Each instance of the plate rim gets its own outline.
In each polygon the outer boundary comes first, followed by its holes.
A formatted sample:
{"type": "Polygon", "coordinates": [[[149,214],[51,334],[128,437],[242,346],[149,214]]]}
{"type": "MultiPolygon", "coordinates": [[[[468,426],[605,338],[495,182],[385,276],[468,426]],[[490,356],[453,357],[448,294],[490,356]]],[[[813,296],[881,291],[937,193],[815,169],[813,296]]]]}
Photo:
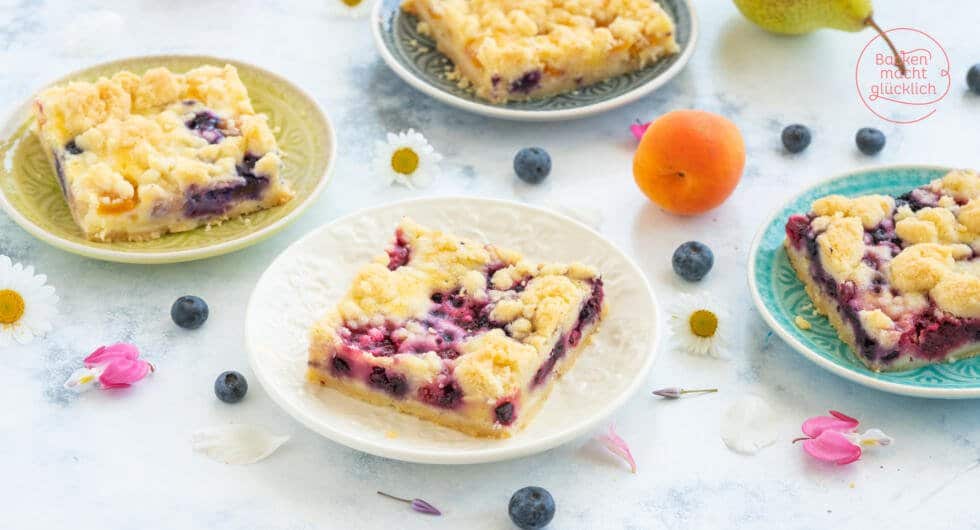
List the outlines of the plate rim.
{"type": "Polygon", "coordinates": [[[768,326],[773,331],[786,343],[805,358],[833,374],[869,388],[894,394],[914,397],[938,399],[961,399],[980,398],[980,381],[977,388],[934,388],[883,381],[861,373],[825,358],[802,343],[779,324],[761,298],[759,285],[756,281],[756,266],[762,241],[767,230],[775,222],[778,215],[791,204],[817,188],[865,173],[880,171],[909,170],[930,170],[949,171],[955,169],[949,166],[928,164],[890,164],[870,166],[840,173],[813,183],[780,204],[767,218],[757,232],[750,247],[747,271],[749,288],[755,306],[768,326]]]}
{"type": "Polygon", "coordinates": [[[691,22],[689,43],[682,51],[676,62],[658,76],[623,94],[610,99],[573,108],[554,110],[526,110],[512,109],[483,102],[469,100],[444,91],[426,82],[412,73],[399,62],[385,43],[382,34],[384,21],[381,12],[385,0],[377,0],[372,8],[370,19],[375,46],[387,66],[409,85],[423,93],[447,105],[476,114],[506,120],[547,122],[582,118],[602,113],[634,102],[650,94],[664,85],[678,75],[687,65],[693,55],[699,39],[699,20],[692,0],[681,0],[688,10],[691,22]]]}
{"type": "Polygon", "coordinates": [[[178,263],[211,258],[237,251],[261,242],[279,232],[296,220],[312,206],[332,180],[337,154],[337,139],[334,127],[325,109],[308,90],[285,77],[259,65],[243,60],[206,54],[182,53],[167,54],[151,54],[120,57],[87,65],[43,83],[27,97],[26,101],[20,104],[14,103],[0,122],[1,131],[11,131],[11,136],[0,137],[4,141],[13,139],[12,135],[25,124],[17,120],[37,94],[45,88],[77,77],[87,71],[135,61],[199,60],[203,63],[214,62],[244,66],[272,79],[287,85],[310,102],[323,122],[328,147],[326,166],[315,187],[291,212],[264,228],[248,232],[243,236],[216,244],[194,249],[138,252],[108,248],[96,248],[62,238],[45,230],[31,221],[11,204],[4,192],[0,188],[0,208],[19,226],[37,239],[63,251],[89,258],[108,262],[149,265],[178,263]]]}
{"type": "MultiPolygon", "coordinates": [[[[550,209],[509,200],[462,195],[412,198],[371,206],[344,215],[311,230],[277,255],[258,278],[249,297],[244,320],[244,340],[250,368],[269,397],[284,412],[310,430],[337,444],[359,451],[381,457],[406,462],[422,464],[455,465],[488,463],[516,459],[544,452],[569,442],[593,430],[635,396],[648,377],[660,350],[665,331],[663,311],[649,280],[634,260],[614,243],[584,223],[550,209]],[[289,404],[281,389],[272,383],[262,371],[257,369],[257,352],[251,337],[252,332],[248,326],[256,307],[258,287],[289,252],[337,224],[362,215],[371,215],[379,211],[402,207],[406,204],[447,201],[473,201],[519,208],[553,216],[582,228],[609,245],[621,255],[630,269],[641,279],[655,313],[650,341],[644,346],[647,352],[642,365],[627,387],[588,420],[573,428],[543,437],[527,445],[515,447],[492,447],[483,450],[458,452],[447,455],[431,451],[412,449],[397,449],[355,436],[317,421],[317,415],[289,404]]],[[[486,439],[490,444],[496,440],[486,439]]]]}

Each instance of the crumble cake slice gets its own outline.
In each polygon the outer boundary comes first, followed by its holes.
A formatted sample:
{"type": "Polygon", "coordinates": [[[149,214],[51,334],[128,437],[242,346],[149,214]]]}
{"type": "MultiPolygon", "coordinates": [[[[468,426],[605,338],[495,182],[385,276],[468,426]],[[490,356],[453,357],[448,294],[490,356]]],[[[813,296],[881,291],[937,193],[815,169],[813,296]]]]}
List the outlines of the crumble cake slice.
{"type": "Polygon", "coordinates": [[[851,347],[858,359],[875,371],[893,371],[980,355],[980,177],[975,171],[955,171],[896,198],[880,194],[854,198],[832,195],[816,200],[807,215],[794,215],[787,221],[785,246],[791,263],[818,311],[828,317],[841,339],[851,347]]]}
{"type": "Polygon", "coordinates": [[[420,18],[419,32],[435,39],[438,49],[452,61],[455,68],[453,73],[464,86],[472,86],[478,96],[493,103],[547,96],[569,91],[612,77],[637,70],[679,50],[674,35],[674,22],[654,0],[405,0],[402,5],[403,10],[420,18]]]}
{"type": "Polygon", "coordinates": [[[155,239],[169,232],[181,232],[287,202],[294,196],[288,184],[280,177],[281,161],[276,141],[264,115],[256,114],[235,67],[202,66],[181,74],[157,67],[140,76],[126,70],[94,82],[72,82],[43,90],[34,101],[35,131],[47,153],[76,223],[88,239],[102,241],[155,239]]]}
{"type": "Polygon", "coordinates": [[[601,320],[604,310],[603,282],[595,270],[580,264],[529,263],[519,253],[427,229],[406,218],[398,226],[392,247],[358,272],[347,295],[312,329],[307,379],[377,405],[390,405],[401,411],[478,437],[507,437],[527,424],[544,403],[556,380],[570,369],[601,320]]]}

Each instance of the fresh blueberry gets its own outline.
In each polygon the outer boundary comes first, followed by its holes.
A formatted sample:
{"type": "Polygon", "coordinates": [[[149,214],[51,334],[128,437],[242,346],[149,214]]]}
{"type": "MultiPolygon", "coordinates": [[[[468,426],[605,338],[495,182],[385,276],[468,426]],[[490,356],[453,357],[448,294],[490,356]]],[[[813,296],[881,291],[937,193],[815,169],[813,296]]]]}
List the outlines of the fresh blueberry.
{"type": "Polygon", "coordinates": [[[811,132],[805,125],[799,124],[794,124],[788,126],[783,129],[781,137],[782,142],[787,151],[791,153],[797,153],[801,152],[807,148],[811,141],[811,132]]]}
{"type": "Polygon", "coordinates": [[[242,400],[247,392],[248,388],[248,383],[243,375],[235,371],[226,371],[219,375],[214,384],[214,390],[217,397],[222,401],[229,404],[238,402],[242,400]]]}
{"type": "Polygon", "coordinates": [[[186,329],[196,329],[202,326],[209,316],[209,309],[207,304],[199,297],[187,295],[181,297],[174,302],[171,309],[171,316],[174,322],[179,326],[186,329]]]}
{"type": "Polygon", "coordinates": [[[709,247],[702,243],[694,241],[689,241],[679,246],[675,251],[672,258],[672,265],[675,272],[687,281],[696,282],[701,280],[711,269],[713,265],[713,254],[709,247]]]}
{"type": "Polygon", "coordinates": [[[980,64],[976,64],[971,67],[968,71],[967,76],[967,82],[969,89],[976,94],[980,94],[980,64]]]}
{"type": "Polygon", "coordinates": [[[522,148],[514,158],[513,166],[516,173],[521,180],[531,184],[537,184],[543,181],[549,175],[551,168],[551,159],[549,154],[542,148],[538,147],[522,148]]]}
{"type": "Polygon", "coordinates": [[[855,138],[858,149],[863,153],[867,155],[874,155],[881,151],[884,147],[886,142],[886,137],[880,130],[873,128],[866,127],[858,130],[855,138]]]}
{"type": "Polygon", "coordinates": [[[512,521],[522,530],[533,530],[543,528],[554,518],[556,506],[553,498],[549,492],[541,487],[529,486],[516,491],[511,498],[509,504],[509,514],[512,521]]]}

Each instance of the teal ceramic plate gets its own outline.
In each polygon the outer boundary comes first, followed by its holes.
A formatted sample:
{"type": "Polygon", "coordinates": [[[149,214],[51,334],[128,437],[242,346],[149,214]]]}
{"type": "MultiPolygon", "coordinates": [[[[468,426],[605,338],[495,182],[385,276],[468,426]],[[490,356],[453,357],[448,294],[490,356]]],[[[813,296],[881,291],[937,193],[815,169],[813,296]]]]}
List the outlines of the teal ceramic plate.
{"type": "Polygon", "coordinates": [[[470,91],[459,88],[455,82],[445,78],[453,63],[438,51],[433,40],[417,31],[418,20],[400,9],[401,0],[377,0],[372,16],[372,25],[376,45],[383,59],[396,74],[416,89],[442,102],[464,110],[496,118],[531,121],[552,121],[582,117],[598,113],[630,103],[656,90],[682,70],[692,55],[698,36],[697,20],[690,0],[657,0],[675,22],[675,36],[681,51],[637,72],[615,77],[571,93],[528,101],[494,105],[479,99],[470,91]]]}
{"type": "Polygon", "coordinates": [[[814,363],[838,375],[869,387],[897,394],[934,398],[980,398],[980,356],[947,364],[932,365],[908,371],[877,373],[866,368],[852,353],[849,347],[837,338],[836,332],[825,317],[811,317],[808,309],[809,299],[790,264],[782,243],[785,237],[784,224],[791,214],[807,211],[813,200],[829,194],[853,196],[875,193],[897,195],[944,175],[950,169],[933,166],[896,166],[861,170],[826,181],[805,191],[776,212],[756,238],[750,251],[749,282],[755,304],[765,320],[780,337],[814,363]],[[797,328],[793,321],[797,314],[805,314],[813,329],[804,331],[797,328]]]}

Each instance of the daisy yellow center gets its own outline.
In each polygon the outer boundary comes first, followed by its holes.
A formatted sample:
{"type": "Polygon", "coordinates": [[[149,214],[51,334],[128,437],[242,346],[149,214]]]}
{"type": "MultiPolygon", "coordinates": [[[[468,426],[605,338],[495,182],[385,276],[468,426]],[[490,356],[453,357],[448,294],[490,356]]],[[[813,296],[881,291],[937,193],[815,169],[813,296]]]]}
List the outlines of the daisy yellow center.
{"type": "Polygon", "coordinates": [[[349,7],[355,7],[362,3],[362,0],[341,0],[342,3],[349,7]]]}
{"type": "Polygon", "coordinates": [[[8,289],[0,290],[0,324],[12,324],[17,322],[23,317],[25,309],[25,303],[23,298],[18,292],[8,289]]]}
{"type": "Polygon", "coordinates": [[[419,156],[415,151],[408,147],[404,147],[397,150],[392,154],[391,161],[391,166],[394,171],[401,174],[408,175],[412,174],[418,169],[419,163],[419,156]]]}
{"type": "Polygon", "coordinates": [[[717,316],[709,310],[701,309],[692,313],[689,318],[690,331],[695,335],[702,338],[710,338],[714,336],[717,330],[718,322],[717,316]]]}

